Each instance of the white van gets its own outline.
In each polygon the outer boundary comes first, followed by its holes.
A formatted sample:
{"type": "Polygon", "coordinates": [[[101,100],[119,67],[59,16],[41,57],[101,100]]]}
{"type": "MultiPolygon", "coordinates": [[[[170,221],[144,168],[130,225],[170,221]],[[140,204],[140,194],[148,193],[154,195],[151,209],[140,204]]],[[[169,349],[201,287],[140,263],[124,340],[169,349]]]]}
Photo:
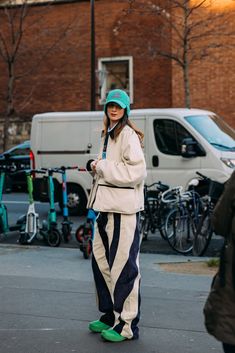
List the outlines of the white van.
{"type": "MultiPolygon", "coordinates": [[[[146,185],[158,181],[171,185],[181,185],[186,189],[190,181],[196,177],[196,171],[221,182],[226,181],[235,167],[235,131],[213,112],[196,109],[152,109],[132,110],[130,118],[145,133],[145,144],[144,151],[148,170],[146,185]]],[[[84,168],[89,160],[96,158],[99,148],[103,117],[104,112],[62,112],[38,114],[33,117],[31,133],[32,168],[69,166],[74,165],[84,168]]],[[[67,173],[68,184],[69,206],[71,214],[84,214],[87,200],[92,180],[89,173],[72,170],[67,173]]],[[[35,180],[35,200],[47,201],[47,192],[42,176],[38,174],[35,180]]],[[[61,176],[54,173],[55,183],[55,199],[61,203],[61,176]]],[[[199,188],[204,186],[201,182],[199,188]]]]}

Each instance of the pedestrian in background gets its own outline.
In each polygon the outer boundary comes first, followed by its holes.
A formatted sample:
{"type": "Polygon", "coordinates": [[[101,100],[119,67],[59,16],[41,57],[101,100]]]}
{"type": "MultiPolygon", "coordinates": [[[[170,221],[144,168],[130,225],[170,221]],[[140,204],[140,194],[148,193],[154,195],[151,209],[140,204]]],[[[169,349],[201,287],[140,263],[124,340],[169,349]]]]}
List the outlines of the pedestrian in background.
{"type": "Polygon", "coordinates": [[[209,295],[204,308],[205,324],[208,332],[221,342],[222,342],[224,353],[235,353],[235,171],[233,173],[226,185],[223,193],[215,208],[212,219],[215,233],[224,237],[224,245],[221,252],[220,265],[218,273],[214,277],[209,295]]]}
{"type": "Polygon", "coordinates": [[[128,95],[122,90],[116,89],[109,92],[104,109],[105,114],[103,135],[99,157],[90,165],[95,175],[88,202],[88,208],[92,208],[99,212],[93,246],[92,267],[97,293],[98,309],[104,314],[97,320],[90,322],[89,327],[91,331],[101,333],[102,338],[108,341],[119,342],[128,339],[136,339],[139,335],[138,324],[140,313],[140,294],[139,287],[140,281],[139,258],[140,241],[139,224],[139,212],[144,208],[144,198],[143,187],[146,174],[146,166],[142,147],[143,133],[135,127],[129,119],[130,109],[130,103],[128,95]]]}

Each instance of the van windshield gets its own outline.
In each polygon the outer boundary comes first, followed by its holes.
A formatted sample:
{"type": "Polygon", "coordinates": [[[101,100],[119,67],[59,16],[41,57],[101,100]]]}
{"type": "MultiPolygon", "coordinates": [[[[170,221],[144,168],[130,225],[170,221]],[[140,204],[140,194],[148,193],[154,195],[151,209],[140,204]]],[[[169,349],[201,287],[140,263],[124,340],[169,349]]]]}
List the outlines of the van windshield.
{"type": "Polygon", "coordinates": [[[196,115],[192,116],[185,116],[186,121],[196,129],[208,142],[216,148],[223,151],[235,151],[235,131],[220,118],[215,115],[196,115]]]}

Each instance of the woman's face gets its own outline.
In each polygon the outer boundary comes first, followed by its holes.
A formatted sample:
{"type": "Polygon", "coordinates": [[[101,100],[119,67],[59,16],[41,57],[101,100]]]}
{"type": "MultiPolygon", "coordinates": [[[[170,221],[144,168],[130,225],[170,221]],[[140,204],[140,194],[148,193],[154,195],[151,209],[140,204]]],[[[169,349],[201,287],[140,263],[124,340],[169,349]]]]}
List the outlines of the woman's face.
{"type": "Polygon", "coordinates": [[[124,115],[124,109],[119,106],[118,104],[110,102],[107,106],[107,113],[110,120],[110,127],[113,127],[124,115]]]}

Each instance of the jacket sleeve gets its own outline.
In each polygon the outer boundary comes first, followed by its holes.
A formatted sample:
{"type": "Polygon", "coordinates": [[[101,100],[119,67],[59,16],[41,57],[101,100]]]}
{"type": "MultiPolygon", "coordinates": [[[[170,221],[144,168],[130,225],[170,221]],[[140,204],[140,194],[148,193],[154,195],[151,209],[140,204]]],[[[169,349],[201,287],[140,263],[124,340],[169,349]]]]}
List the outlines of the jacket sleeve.
{"type": "Polygon", "coordinates": [[[225,186],[225,189],[214,210],[212,217],[212,223],[216,234],[218,234],[224,237],[227,237],[231,231],[232,224],[232,220],[235,214],[235,173],[234,171],[232,175],[230,178],[227,182],[225,186]]]}
{"type": "Polygon", "coordinates": [[[138,184],[142,182],[146,176],[146,165],[144,155],[140,143],[139,139],[136,133],[133,131],[123,138],[122,139],[122,147],[120,151],[121,155],[121,162],[105,159],[99,161],[96,168],[97,172],[106,182],[116,186],[125,187],[133,187],[138,184]]]}

